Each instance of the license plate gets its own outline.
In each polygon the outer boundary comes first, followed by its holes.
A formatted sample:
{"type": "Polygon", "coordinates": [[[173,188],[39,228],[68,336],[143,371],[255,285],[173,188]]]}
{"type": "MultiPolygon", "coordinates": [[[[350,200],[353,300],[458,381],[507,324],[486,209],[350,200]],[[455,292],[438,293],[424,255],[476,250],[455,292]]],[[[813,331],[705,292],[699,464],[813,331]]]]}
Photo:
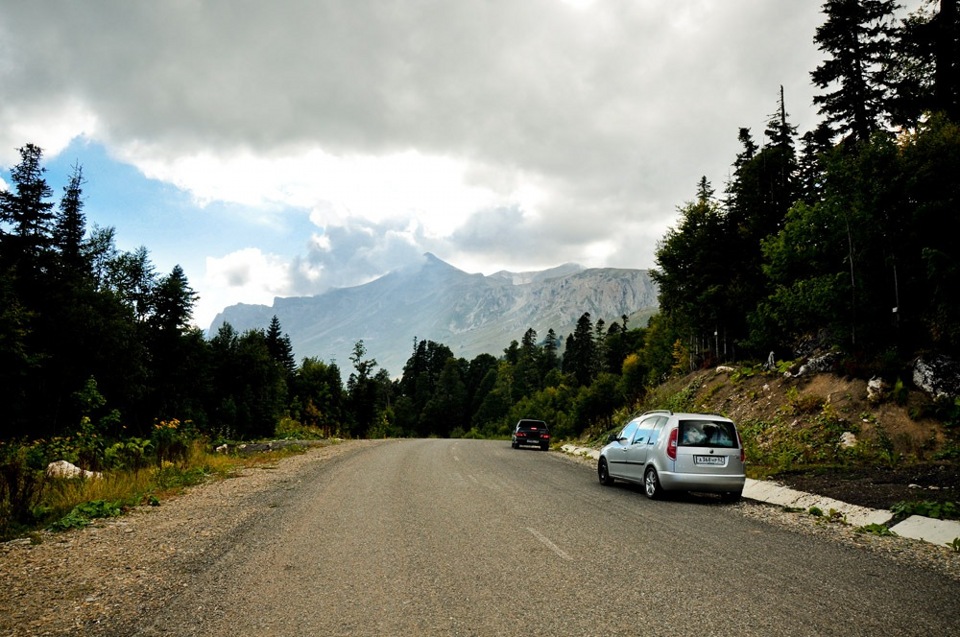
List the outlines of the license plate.
{"type": "Polygon", "coordinates": [[[713,456],[695,455],[694,460],[695,464],[700,465],[721,465],[721,466],[725,464],[725,457],[721,456],[713,456]]]}

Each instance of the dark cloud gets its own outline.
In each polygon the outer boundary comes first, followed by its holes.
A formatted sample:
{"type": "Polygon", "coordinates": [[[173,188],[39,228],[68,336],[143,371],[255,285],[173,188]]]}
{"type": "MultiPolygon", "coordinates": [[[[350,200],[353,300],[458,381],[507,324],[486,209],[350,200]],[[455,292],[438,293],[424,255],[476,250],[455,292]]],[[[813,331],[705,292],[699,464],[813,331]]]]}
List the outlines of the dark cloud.
{"type": "Polygon", "coordinates": [[[205,0],[201,2],[6,2],[0,7],[0,153],[29,141],[17,138],[28,130],[52,130],[53,121],[70,135],[85,132],[126,157],[169,163],[196,154],[227,158],[243,153],[269,159],[291,157],[316,149],[335,156],[399,154],[413,149],[422,155],[452,158],[466,166],[468,182],[502,195],[503,202],[462,213],[456,230],[443,238],[409,228],[416,210],[326,227],[323,242],[293,263],[297,290],[358,283],[429,249],[455,263],[457,254],[500,266],[585,260],[604,249],[609,265],[651,266],[657,235],[675,218],[676,206],[691,198],[702,174],[721,192],[737,150],[737,128],[748,125],[758,139],[784,85],[788,110],[802,132],[814,123],[809,74],[821,58],[811,40],[820,21],[819,3],[768,0],[599,0],[581,11],[556,0],[205,0]],[[533,204],[517,200],[524,187],[538,191],[533,204]],[[86,131],[69,131],[71,117],[86,131]]]}

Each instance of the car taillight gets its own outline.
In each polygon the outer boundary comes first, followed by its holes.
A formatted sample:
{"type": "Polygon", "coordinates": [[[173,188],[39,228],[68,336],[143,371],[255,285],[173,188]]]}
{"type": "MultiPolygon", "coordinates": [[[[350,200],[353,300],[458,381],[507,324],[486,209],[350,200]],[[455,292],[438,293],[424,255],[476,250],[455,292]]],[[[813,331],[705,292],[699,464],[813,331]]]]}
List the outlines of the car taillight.
{"type": "Polygon", "coordinates": [[[550,437],[549,433],[545,432],[540,435],[541,439],[549,439],[550,437]]]}
{"type": "Polygon", "coordinates": [[[740,448],[740,459],[741,463],[745,463],[745,450],[738,429],[736,432],[737,437],[737,441],[740,448]]]}
{"type": "Polygon", "coordinates": [[[527,433],[523,432],[516,432],[516,436],[519,437],[525,437],[527,433]]]}
{"type": "Polygon", "coordinates": [[[669,458],[675,461],[677,457],[678,429],[674,427],[670,433],[666,452],[669,458]]]}

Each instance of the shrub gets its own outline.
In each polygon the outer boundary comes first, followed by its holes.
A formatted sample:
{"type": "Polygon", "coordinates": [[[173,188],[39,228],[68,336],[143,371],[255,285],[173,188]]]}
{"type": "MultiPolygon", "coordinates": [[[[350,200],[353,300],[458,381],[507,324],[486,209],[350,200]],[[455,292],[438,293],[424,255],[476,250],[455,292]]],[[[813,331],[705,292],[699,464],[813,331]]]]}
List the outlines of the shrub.
{"type": "Polygon", "coordinates": [[[6,537],[18,527],[28,525],[34,521],[33,511],[40,503],[46,484],[45,473],[31,464],[31,448],[17,444],[9,445],[0,443],[0,537],[6,537]]]}
{"type": "Polygon", "coordinates": [[[70,513],[51,525],[50,530],[55,531],[62,531],[74,528],[81,528],[89,525],[94,518],[116,517],[122,515],[123,509],[120,502],[110,502],[103,500],[96,500],[80,504],[73,508],[70,513]]]}
{"type": "Polygon", "coordinates": [[[889,536],[896,536],[896,534],[885,525],[873,523],[860,527],[856,529],[857,533],[866,534],[870,534],[882,537],[889,536]]]}
{"type": "Polygon", "coordinates": [[[154,451],[153,440],[137,438],[132,438],[112,444],[104,450],[104,464],[107,469],[129,469],[134,470],[143,468],[150,464],[150,457],[154,451]]]}
{"type": "Polygon", "coordinates": [[[189,451],[190,443],[196,436],[190,421],[181,422],[177,419],[156,422],[150,437],[154,446],[158,463],[179,461],[185,459],[189,451]]]}
{"type": "Polygon", "coordinates": [[[944,502],[928,501],[902,501],[895,504],[890,508],[895,517],[900,519],[915,515],[938,519],[960,519],[960,506],[953,502],[948,501],[944,502]]]}

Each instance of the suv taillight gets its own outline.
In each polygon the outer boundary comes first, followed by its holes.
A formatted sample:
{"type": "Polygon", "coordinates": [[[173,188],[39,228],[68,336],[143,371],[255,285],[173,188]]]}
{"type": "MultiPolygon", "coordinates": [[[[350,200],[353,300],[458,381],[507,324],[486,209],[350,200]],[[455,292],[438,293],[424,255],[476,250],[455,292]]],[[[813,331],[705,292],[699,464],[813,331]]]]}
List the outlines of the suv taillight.
{"type": "Polygon", "coordinates": [[[667,454],[670,459],[675,461],[677,457],[678,432],[678,428],[673,428],[670,432],[669,438],[666,451],[667,454]]]}
{"type": "Polygon", "coordinates": [[[741,463],[745,463],[745,450],[738,429],[736,432],[737,437],[737,441],[740,448],[740,459],[741,463]]]}

